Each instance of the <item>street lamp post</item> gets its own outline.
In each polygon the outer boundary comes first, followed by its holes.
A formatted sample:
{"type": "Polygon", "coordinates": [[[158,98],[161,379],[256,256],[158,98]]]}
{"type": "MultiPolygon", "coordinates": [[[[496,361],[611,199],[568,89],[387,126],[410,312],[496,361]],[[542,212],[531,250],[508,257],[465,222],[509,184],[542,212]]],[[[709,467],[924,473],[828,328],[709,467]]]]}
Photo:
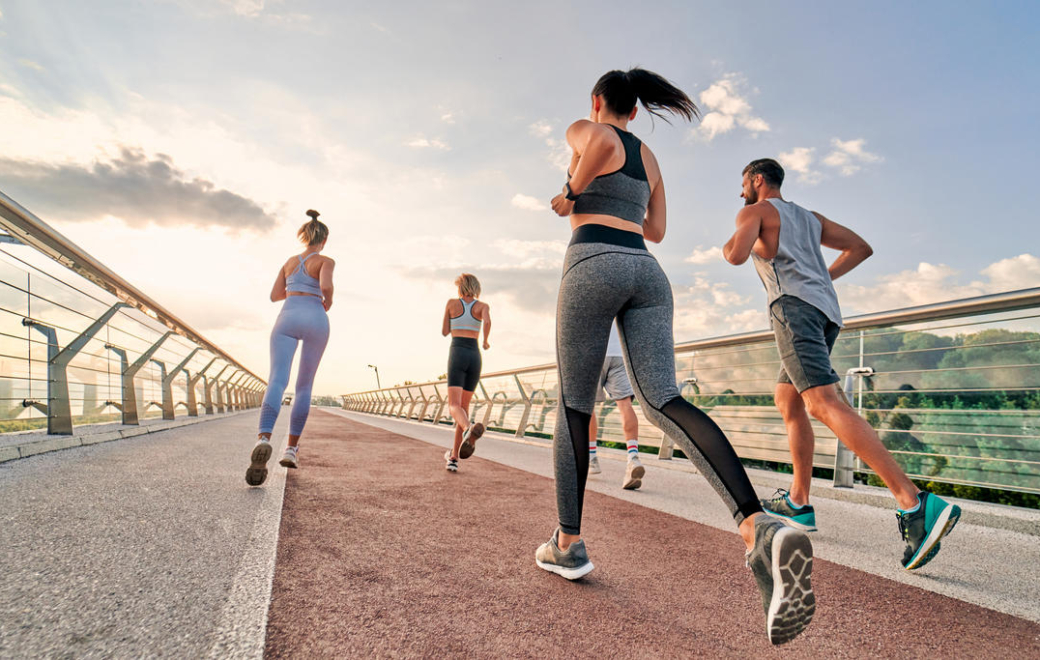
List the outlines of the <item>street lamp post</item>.
{"type": "Polygon", "coordinates": [[[375,365],[369,364],[368,367],[374,369],[377,380],[377,389],[382,389],[379,377],[378,367],[375,365]]]}

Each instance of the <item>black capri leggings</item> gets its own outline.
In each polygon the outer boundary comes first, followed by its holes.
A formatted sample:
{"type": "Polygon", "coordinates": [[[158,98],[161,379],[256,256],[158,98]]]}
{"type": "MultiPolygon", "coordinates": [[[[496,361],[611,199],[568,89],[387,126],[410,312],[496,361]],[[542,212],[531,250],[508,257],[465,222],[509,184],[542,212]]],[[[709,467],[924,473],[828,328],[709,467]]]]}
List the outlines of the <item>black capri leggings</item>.
{"type": "Polygon", "coordinates": [[[763,509],[739,459],[721,430],[707,415],[681,397],[676,382],[672,327],[673,305],[670,283],[654,257],[647,251],[640,235],[599,225],[578,227],[567,250],[557,306],[557,353],[560,393],[554,440],[555,479],[560,526],[564,533],[579,535],[588,466],[588,431],[612,321],[616,319],[632,386],[646,418],[675,441],[719,494],[738,524],[745,518],[763,509]]]}
{"type": "Polygon", "coordinates": [[[447,376],[449,387],[459,387],[468,392],[474,392],[480,379],[482,360],[477,340],[472,338],[458,337],[453,337],[449,353],[447,376]]]}

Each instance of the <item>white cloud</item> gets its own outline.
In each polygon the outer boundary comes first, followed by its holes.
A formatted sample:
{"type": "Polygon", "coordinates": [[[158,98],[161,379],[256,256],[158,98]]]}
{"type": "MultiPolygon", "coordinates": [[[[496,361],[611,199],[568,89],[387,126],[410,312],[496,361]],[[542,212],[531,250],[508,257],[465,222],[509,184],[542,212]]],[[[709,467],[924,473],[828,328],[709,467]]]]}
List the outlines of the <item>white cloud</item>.
{"type": "Polygon", "coordinates": [[[386,27],[374,21],[370,22],[370,26],[374,29],[385,34],[389,34],[390,30],[386,27]]]}
{"type": "Polygon", "coordinates": [[[405,143],[405,146],[416,148],[431,148],[439,150],[449,150],[450,148],[448,144],[438,139],[429,139],[421,135],[405,143]]]}
{"type": "Polygon", "coordinates": [[[525,210],[534,211],[543,211],[548,210],[548,206],[537,198],[519,193],[517,193],[511,200],[511,204],[515,207],[525,210]]]}
{"type": "Polygon", "coordinates": [[[549,137],[553,130],[553,125],[543,120],[534,123],[529,126],[529,131],[531,135],[543,139],[549,137]]]}
{"type": "Polygon", "coordinates": [[[727,133],[739,126],[755,135],[771,130],[769,125],[763,118],[751,115],[752,107],[743,94],[743,90],[746,85],[744,78],[736,74],[728,74],[700,93],[699,97],[701,108],[709,111],[703,117],[699,127],[694,129],[694,133],[704,139],[711,140],[718,135],[727,133]]]}
{"type": "Polygon", "coordinates": [[[448,124],[455,124],[455,120],[454,116],[452,112],[444,112],[440,117],[442,121],[448,124]]]}
{"type": "Polygon", "coordinates": [[[994,290],[1001,291],[1007,291],[1040,286],[1040,258],[1030,254],[1023,254],[1015,257],[1007,258],[992,264],[981,271],[981,275],[988,277],[994,290]]]}
{"type": "Polygon", "coordinates": [[[556,255],[561,256],[565,254],[568,245],[567,241],[537,241],[514,239],[498,239],[491,244],[503,253],[524,259],[534,256],[556,255]]]}
{"type": "Polygon", "coordinates": [[[17,60],[20,65],[27,68],[40,72],[45,70],[43,66],[36,62],[32,60],[23,58],[17,60]]]}
{"type": "Polygon", "coordinates": [[[778,156],[778,160],[785,169],[796,172],[799,176],[799,181],[810,184],[816,184],[822,179],[822,175],[819,171],[813,170],[811,166],[814,159],[814,149],[806,147],[797,147],[788,152],[781,152],[778,156]]]}
{"type": "Polygon", "coordinates": [[[223,0],[224,4],[230,7],[234,13],[242,16],[253,17],[257,17],[263,12],[265,4],[265,0],[223,0]]]}
{"type": "Polygon", "coordinates": [[[529,133],[533,136],[543,140],[550,150],[547,159],[554,168],[564,172],[568,171],[572,156],[572,151],[566,140],[551,137],[555,127],[555,123],[545,120],[539,120],[529,126],[529,133]]]}
{"type": "Polygon", "coordinates": [[[764,312],[759,309],[739,309],[751,303],[751,298],[743,296],[729,289],[729,283],[712,281],[702,274],[696,274],[693,285],[684,287],[673,287],[674,305],[674,333],[677,343],[698,339],[766,328],[767,324],[764,312]]]}
{"type": "Polygon", "coordinates": [[[839,299],[846,313],[864,313],[896,309],[1007,291],[1040,286],[1040,259],[1030,254],[1023,254],[998,261],[981,270],[980,274],[985,278],[965,283],[960,282],[960,272],[947,265],[921,262],[917,268],[879,277],[873,285],[838,285],[839,299]]]}
{"type": "Polygon", "coordinates": [[[698,245],[694,252],[683,261],[683,262],[701,265],[719,261],[723,259],[722,249],[717,246],[707,248],[703,248],[698,245]]]}
{"type": "Polygon", "coordinates": [[[830,142],[834,148],[823,160],[824,164],[839,169],[842,176],[849,176],[859,171],[864,163],[874,163],[883,160],[879,155],[867,151],[863,148],[866,140],[862,138],[844,141],[834,137],[830,142]]]}

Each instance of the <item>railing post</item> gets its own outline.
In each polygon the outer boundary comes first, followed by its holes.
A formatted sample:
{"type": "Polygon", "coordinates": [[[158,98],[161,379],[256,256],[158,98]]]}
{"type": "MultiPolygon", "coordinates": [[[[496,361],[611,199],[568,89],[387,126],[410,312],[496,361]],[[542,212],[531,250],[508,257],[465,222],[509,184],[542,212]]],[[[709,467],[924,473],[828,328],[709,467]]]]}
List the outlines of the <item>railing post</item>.
{"type": "MultiPolygon", "coordinates": [[[[28,318],[23,319],[22,324],[36,329],[47,337],[48,345],[48,389],[46,409],[48,420],[48,434],[71,435],[73,430],[67,368],[71,361],[86,345],[93,336],[122,308],[129,305],[119,302],[112,306],[74,339],[63,349],[59,349],[55,329],[28,318]]],[[[39,405],[32,406],[40,409],[39,405]]]]}
{"type": "Polygon", "coordinates": [[[205,372],[219,359],[215,357],[205,366],[188,379],[188,386],[189,416],[198,416],[198,410],[197,397],[195,389],[199,380],[203,378],[204,402],[206,414],[212,414],[212,405],[208,395],[208,388],[204,379],[205,372]]]}
{"type": "Polygon", "coordinates": [[[169,331],[163,335],[138,358],[134,363],[127,366],[128,358],[125,350],[109,344],[104,345],[106,349],[110,350],[120,356],[122,368],[122,423],[126,425],[139,425],[139,414],[134,379],[139,370],[145,366],[166,339],[174,333],[169,331]]]}
{"type": "Polygon", "coordinates": [[[204,389],[205,404],[207,415],[211,415],[217,412],[224,412],[219,404],[220,393],[218,385],[220,376],[231,366],[226,364],[225,367],[213,377],[206,376],[204,380],[205,391],[204,389]],[[215,389],[216,400],[213,395],[215,389]]]}
{"type": "Polygon", "coordinates": [[[405,416],[406,419],[411,419],[416,404],[416,400],[410,390],[410,386],[406,388],[409,399],[410,404],[408,408],[407,412],[405,416]]]}
{"type": "Polygon", "coordinates": [[[436,384],[433,384],[434,390],[437,397],[438,405],[436,412],[433,416],[432,423],[436,425],[439,424],[444,408],[448,404],[448,400],[442,397],[436,384]]]}
{"type": "Polygon", "coordinates": [[[172,384],[168,389],[166,383],[168,375],[165,362],[153,358],[151,362],[157,365],[160,369],[161,402],[160,406],[163,420],[170,420],[174,419],[174,407],[172,397],[172,384]]]}
{"type": "MultiPolygon", "coordinates": [[[[836,446],[833,483],[834,487],[853,488],[856,455],[845,446],[841,439],[837,437],[836,446]]],[[[861,367],[847,369],[844,385],[844,394],[851,407],[854,380],[872,376],[874,372],[872,367],[861,367]]]]}
{"type": "Polygon", "coordinates": [[[524,406],[524,410],[515,433],[515,437],[520,438],[524,437],[530,413],[532,408],[532,404],[517,374],[514,374],[514,379],[520,393],[524,406]]]}
{"type": "Polygon", "coordinates": [[[240,411],[242,408],[241,401],[239,395],[239,384],[249,375],[247,372],[241,371],[240,375],[234,380],[229,379],[228,384],[228,391],[229,401],[232,403],[234,411],[240,411]]]}
{"type": "Polygon", "coordinates": [[[190,351],[189,355],[164,376],[162,384],[163,386],[163,419],[173,419],[175,418],[172,390],[172,384],[179,373],[183,370],[189,383],[187,395],[188,403],[186,404],[188,408],[190,416],[194,410],[194,395],[191,391],[190,378],[190,374],[186,368],[187,363],[201,350],[201,346],[190,351]]]}
{"type": "Polygon", "coordinates": [[[489,396],[483,384],[482,380],[478,380],[478,385],[486,401],[486,408],[482,422],[486,429],[490,422],[493,405],[493,397],[489,396]]]}
{"type": "Polygon", "coordinates": [[[224,413],[225,409],[223,399],[222,386],[220,378],[232,365],[227,364],[212,380],[209,384],[213,388],[215,395],[215,399],[213,403],[217,413],[224,413]]]}
{"type": "Polygon", "coordinates": [[[399,405],[395,409],[395,418],[399,418],[403,417],[406,401],[402,395],[400,389],[396,389],[395,393],[399,400],[399,405]]]}
{"type": "Polygon", "coordinates": [[[418,412],[416,420],[421,423],[425,417],[425,413],[429,404],[429,400],[423,391],[421,385],[418,389],[419,396],[421,401],[421,405],[418,412]]]}

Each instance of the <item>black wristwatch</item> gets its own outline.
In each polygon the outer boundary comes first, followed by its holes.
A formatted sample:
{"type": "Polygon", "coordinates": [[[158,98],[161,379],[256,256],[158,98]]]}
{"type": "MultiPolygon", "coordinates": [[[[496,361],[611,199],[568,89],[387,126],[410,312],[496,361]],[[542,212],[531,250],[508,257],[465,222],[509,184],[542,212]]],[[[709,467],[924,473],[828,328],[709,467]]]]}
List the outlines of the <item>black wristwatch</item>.
{"type": "Polygon", "coordinates": [[[566,190],[565,199],[572,201],[577,201],[581,194],[575,194],[572,190],[568,181],[565,185],[566,190]]]}

